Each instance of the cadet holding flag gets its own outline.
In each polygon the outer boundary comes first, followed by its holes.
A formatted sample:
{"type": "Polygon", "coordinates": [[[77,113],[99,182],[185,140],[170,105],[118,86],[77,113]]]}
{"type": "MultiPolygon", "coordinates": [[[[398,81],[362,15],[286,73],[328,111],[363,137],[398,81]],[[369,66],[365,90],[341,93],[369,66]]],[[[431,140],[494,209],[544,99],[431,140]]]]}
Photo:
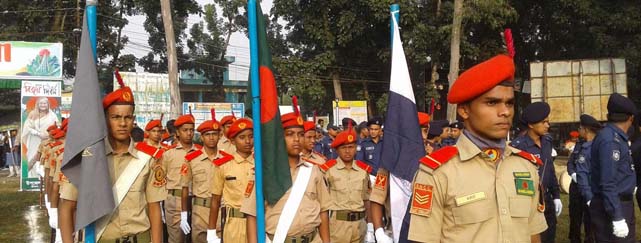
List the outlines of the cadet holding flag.
{"type": "Polygon", "coordinates": [[[514,64],[511,56],[498,55],[467,70],[455,81],[448,95],[448,103],[457,104],[457,112],[466,126],[455,147],[451,146],[445,147],[421,159],[420,167],[413,180],[413,191],[409,209],[410,215],[409,240],[421,242],[540,242],[539,234],[547,228],[543,213],[543,203],[538,187],[539,181],[537,167],[543,164],[536,156],[509,146],[506,141],[514,113],[514,64]]]}
{"type": "Polygon", "coordinates": [[[592,191],[593,197],[589,205],[592,227],[597,242],[635,242],[635,221],[633,195],[636,184],[636,179],[629,146],[627,132],[633,124],[636,108],[631,100],[617,93],[610,95],[607,106],[608,112],[607,117],[608,123],[598,134],[592,142],[590,173],[590,187],[592,191]]]}

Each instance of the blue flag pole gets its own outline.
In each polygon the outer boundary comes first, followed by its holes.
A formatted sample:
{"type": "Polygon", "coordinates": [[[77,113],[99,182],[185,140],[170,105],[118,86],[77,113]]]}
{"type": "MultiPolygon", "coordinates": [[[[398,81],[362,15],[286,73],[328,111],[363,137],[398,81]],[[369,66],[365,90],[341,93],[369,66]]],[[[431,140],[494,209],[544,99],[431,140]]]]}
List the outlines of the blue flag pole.
{"type": "Polygon", "coordinates": [[[261,128],[260,91],[258,47],[257,11],[256,4],[257,4],[256,0],[248,0],[248,7],[249,36],[250,42],[250,73],[252,104],[252,112],[253,120],[259,123],[253,126],[254,137],[255,169],[255,184],[256,206],[257,238],[258,243],[265,243],[265,222],[264,207],[262,157],[262,140],[261,128]]]}
{"type": "MultiPolygon", "coordinates": [[[[397,23],[399,23],[400,19],[400,8],[399,4],[394,4],[390,5],[390,11],[393,16],[396,20],[397,23]]],[[[391,45],[393,48],[394,30],[394,20],[390,18],[390,29],[391,45]]]]}
{"type": "MultiPolygon", "coordinates": [[[[85,14],[87,15],[87,22],[89,35],[95,61],[98,57],[97,54],[97,0],[86,0],[86,10],[85,14]]],[[[93,223],[85,227],[84,232],[85,230],[85,243],[95,243],[96,241],[95,228],[95,224],[93,223]]]]}

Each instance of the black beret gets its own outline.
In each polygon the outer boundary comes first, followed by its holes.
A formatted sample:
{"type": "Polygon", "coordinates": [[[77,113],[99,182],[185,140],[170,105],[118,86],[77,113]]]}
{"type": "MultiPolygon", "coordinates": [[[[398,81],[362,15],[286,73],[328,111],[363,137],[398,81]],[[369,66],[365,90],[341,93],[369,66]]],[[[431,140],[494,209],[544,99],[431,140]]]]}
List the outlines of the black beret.
{"type": "Polygon", "coordinates": [[[441,135],[443,132],[443,130],[444,124],[442,120],[438,121],[434,121],[430,122],[430,126],[428,130],[428,135],[437,136],[441,135]]]}
{"type": "Polygon", "coordinates": [[[543,102],[536,102],[528,105],[523,111],[521,119],[523,123],[528,124],[538,123],[539,122],[545,119],[545,118],[549,116],[550,112],[550,107],[547,103],[543,102]]]}
{"type": "Polygon", "coordinates": [[[358,125],[357,124],[353,119],[349,118],[348,119],[347,117],[342,119],[342,124],[343,128],[347,129],[349,125],[350,122],[354,128],[358,125]]]}
{"type": "Polygon", "coordinates": [[[331,124],[330,123],[327,127],[327,129],[340,130],[338,126],[331,124]]]}
{"type": "Polygon", "coordinates": [[[583,126],[591,127],[596,128],[601,128],[601,124],[593,117],[589,115],[585,114],[582,114],[580,117],[580,125],[583,126]]]}
{"type": "Polygon", "coordinates": [[[636,107],[632,101],[628,98],[621,95],[617,93],[614,93],[610,95],[607,106],[608,112],[609,113],[620,113],[632,115],[636,114],[637,110],[636,107]]]}
{"type": "Polygon", "coordinates": [[[380,118],[376,117],[371,119],[367,122],[367,126],[373,125],[377,125],[382,126],[383,124],[383,120],[380,118]]]}
{"type": "Polygon", "coordinates": [[[463,129],[464,127],[464,126],[463,122],[454,122],[449,125],[450,128],[454,128],[463,129]]]}

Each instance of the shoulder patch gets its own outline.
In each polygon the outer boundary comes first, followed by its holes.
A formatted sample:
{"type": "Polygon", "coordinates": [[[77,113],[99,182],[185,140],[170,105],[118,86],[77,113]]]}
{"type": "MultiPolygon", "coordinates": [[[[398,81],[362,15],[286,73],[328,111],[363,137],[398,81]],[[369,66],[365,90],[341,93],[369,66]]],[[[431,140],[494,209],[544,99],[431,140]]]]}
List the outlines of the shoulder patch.
{"type": "Polygon", "coordinates": [[[524,151],[519,151],[521,152],[517,153],[516,154],[525,159],[537,166],[543,166],[543,162],[537,157],[532,154],[529,153],[524,151]]]}
{"type": "Polygon", "coordinates": [[[191,152],[186,155],[185,158],[188,162],[192,161],[194,159],[203,154],[202,150],[197,150],[192,152],[191,152]]]}
{"type": "Polygon", "coordinates": [[[221,151],[219,152],[224,156],[221,158],[217,159],[213,161],[214,165],[219,166],[221,166],[226,163],[234,159],[234,157],[232,155],[225,153],[221,151]]]}
{"type": "Polygon", "coordinates": [[[197,150],[201,150],[202,148],[202,146],[198,144],[193,144],[195,149],[197,150]]]}
{"type": "Polygon", "coordinates": [[[335,159],[332,159],[321,165],[319,165],[319,168],[324,172],[328,171],[331,168],[338,163],[337,162],[335,159]]]}
{"type": "Polygon", "coordinates": [[[305,158],[301,156],[300,158],[304,161],[310,163],[314,165],[320,166],[321,165],[312,160],[305,158]]]}
{"type": "Polygon", "coordinates": [[[436,151],[431,154],[419,159],[419,162],[430,168],[434,170],[436,169],[447,162],[456,155],[458,154],[458,149],[454,146],[446,146],[436,151]]]}
{"type": "Polygon", "coordinates": [[[135,147],[137,150],[149,155],[154,158],[157,159],[159,159],[162,155],[164,152],[164,150],[150,145],[144,142],[138,142],[135,147]]]}
{"type": "Polygon", "coordinates": [[[356,160],[356,165],[367,172],[369,175],[372,172],[373,168],[364,162],[360,161],[361,160],[356,160]]]}

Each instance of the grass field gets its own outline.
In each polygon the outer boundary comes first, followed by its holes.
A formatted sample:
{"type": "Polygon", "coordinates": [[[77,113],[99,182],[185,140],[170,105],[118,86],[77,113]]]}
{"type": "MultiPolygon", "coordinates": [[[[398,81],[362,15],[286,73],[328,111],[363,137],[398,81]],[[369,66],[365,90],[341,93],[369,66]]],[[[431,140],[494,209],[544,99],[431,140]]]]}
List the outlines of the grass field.
{"type": "MultiPolygon", "coordinates": [[[[0,242],[32,242],[36,243],[43,242],[49,242],[49,238],[50,230],[45,212],[45,210],[38,207],[38,198],[39,196],[37,192],[18,192],[19,188],[19,180],[15,177],[7,178],[8,171],[0,171],[0,242]]],[[[569,242],[568,237],[569,218],[568,213],[568,194],[562,194],[561,197],[564,206],[562,214],[558,219],[558,223],[556,235],[556,242],[562,243],[569,242]]],[[[641,231],[640,211],[635,207],[637,217],[636,224],[637,239],[640,239],[641,231]]],[[[563,167],[558,169],[564,170],[563,167]]]]}

